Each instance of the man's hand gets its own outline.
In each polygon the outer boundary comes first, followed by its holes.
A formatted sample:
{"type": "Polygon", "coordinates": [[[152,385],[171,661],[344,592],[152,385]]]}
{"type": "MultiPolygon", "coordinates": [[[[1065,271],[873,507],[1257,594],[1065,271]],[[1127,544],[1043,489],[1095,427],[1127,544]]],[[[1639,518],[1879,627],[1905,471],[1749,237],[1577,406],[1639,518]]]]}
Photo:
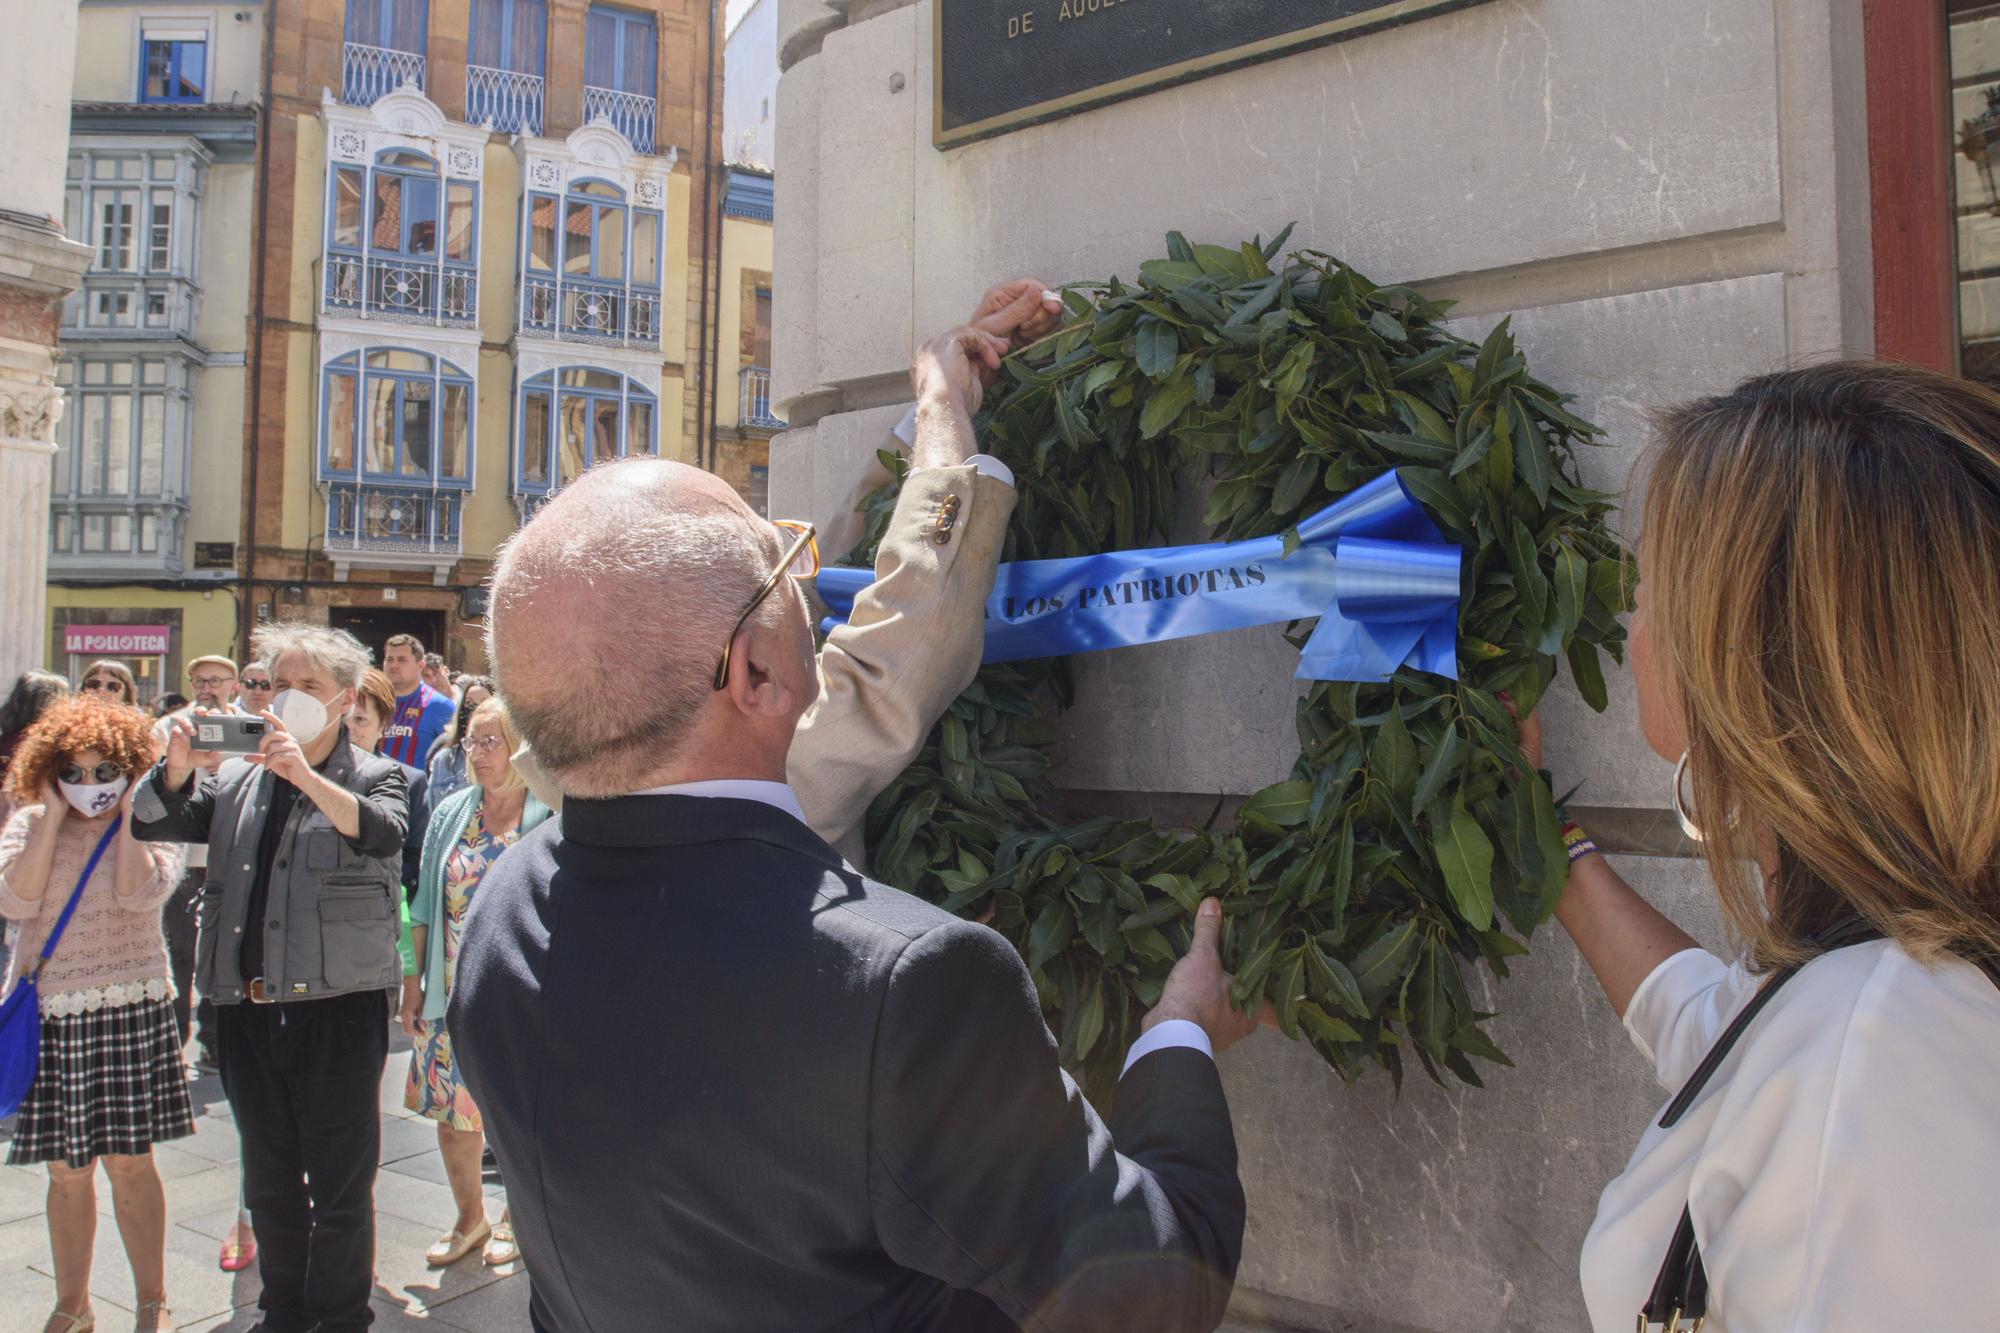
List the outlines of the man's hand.
{"type": "Polygon", "coordinates": [[[986,292],[969,323],[981,330],[1009,340],[1013,347],[1025,346],[1047,335],[1059,326],[1063,313],[1061,299],[1050,299],[1051,288],[1039,279],[1023,278],[995,285],[986,292]]]}
{"type": "Polygon", "coordinates": [[[192,748],[193,725],[188,716],[178,715],[169,718],[164,785],[167,790],[177,792],[186,786],[197,765],[197,757],[192,748]]]}
{"type": "Polygon", "coordinates": [[[967,426],[982,402],[985,383],[981,372],[997,371],[1008,350],[1006,338],[967,325],[931,339],[918,350],[912,366],[912,384],[918,401],[919,419],[927,409],[940,408],[962,414],[967,426]]]}
{"type": "Polygon", "coordinates": [[[261,742],[258,755],[246,757],[253,763],[261,763],[278,776],[296,787],[304,788],[314,773],[298,742],[285,728],[281,720],[267,709],[261,715],[269,725],[269,729],[261,742]]]}
{"type": "Polygon", "coordinates": [[[1233,978],[1222,969],[1219,948],[1223,915],[1219,901],[1210,897],[1200,904],[1188,953],[1174,967],[1165,982],[1159,1002],[1141,1021],[1142,1032],[1161,1022],[1176,1019],[1194,1022],[1204,1030],[1216,1055],[1255,1031],[1259,1021],[1238,1011],[1230,1001],[1229,990],[1233,978]]]}

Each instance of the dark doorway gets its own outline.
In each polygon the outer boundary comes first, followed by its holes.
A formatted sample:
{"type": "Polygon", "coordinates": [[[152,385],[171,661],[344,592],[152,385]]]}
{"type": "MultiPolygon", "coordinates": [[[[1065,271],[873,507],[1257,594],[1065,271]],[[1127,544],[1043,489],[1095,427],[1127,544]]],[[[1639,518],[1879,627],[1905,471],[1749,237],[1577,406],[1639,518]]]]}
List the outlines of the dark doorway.
{"type": "Polygon", "coordinates": [[[406,610],[398,608],[336,608],[329,608],[329,623],[331,627],[348,631],[370,649],[375,664],[379,667],[387,639],[398,634],[412,634],[422,642],[426,651],[441,652],[445,631],[445,616],[443,611],[406,610]]]}

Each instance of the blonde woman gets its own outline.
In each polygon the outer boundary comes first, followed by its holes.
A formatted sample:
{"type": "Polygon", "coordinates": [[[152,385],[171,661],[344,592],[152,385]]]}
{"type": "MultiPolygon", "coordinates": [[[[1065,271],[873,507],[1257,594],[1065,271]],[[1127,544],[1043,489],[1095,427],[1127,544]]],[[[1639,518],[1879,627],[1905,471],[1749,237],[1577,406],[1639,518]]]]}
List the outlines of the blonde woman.
{"type": "MultiPolygon", "coordinates": [[[[1580,841],[1558,914],[1673,1102],[1645,1131],[1625,1171],[1606,1188],[1581,1256],[1584,1297],[1598,1333],[1705,1322],[1708,1333],[1990,1328],[2000,1316],[2000,983],[2000,765],[2000,394],[1912,367],[1844,362],[1765,377],[1665,416],[1644,498],[1640,604],[1629,651],[1648,744],[1686,769],[1689,800],[1673,797],[1691,833],[1701,837],[1726,922],[1747,951],[1734,965],[1701,949],[1580,841]]],[[[1529,721],[1523,747],[1538,761],[1540,730],[1529,721]]]]}
{"type": "Polygon", "coordinates": [[[444,1022],[464,922],[480,880],[501,853],[551,813],[531,794],[510,760],[521,744],[501,701],[490,698],[476,707],[461,741],[472,783],[447,797],[431,815],[411,912],[411,942],[420,975],[406,978],[400,1016],[414,1043],[405,1106],[438,1122],[439,1147],[458,1212],[452,1229],[425,1254],[431,1267],[446,1267],[483,1248],[483,1262],[492,1267],[513,1262],[520,1256],[505,1216],[495,1228],[485,1218],[481,1163],[484,1140],[482,1119],[459,1075],[444,1022]]]}

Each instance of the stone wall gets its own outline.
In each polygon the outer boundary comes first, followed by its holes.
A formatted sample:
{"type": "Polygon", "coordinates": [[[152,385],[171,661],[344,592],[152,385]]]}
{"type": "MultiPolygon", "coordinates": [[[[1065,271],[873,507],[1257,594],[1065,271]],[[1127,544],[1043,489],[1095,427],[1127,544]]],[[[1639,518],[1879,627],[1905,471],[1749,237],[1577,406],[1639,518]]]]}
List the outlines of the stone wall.
{"type": "MultiPolygon", "coordinates": [[[[877,447],[906,393],[906,360],[917,340],[963,316],[987,282],[1027,272],[1053,282],[1132,273],[1171,229],[1227,244],[1298,222],[1294,243],[1335,252],[1371,276],[1456,300],[1460,328],[1474,338],[1508,313],[1538,376],[1580,395],[1582,412],[1609,428],[1612,446],[1585,460],[1587,481],[1618,489],[1638,458],[1649,408],[1728,386],[1749,372],[1869,346],[1871,310],[1858,0],[1742,0],[1608,8],[1595,0],[1502,0],[1290,56],[944,153],[931,148],[931,3],[781,2],[775,398],[793,428],[773,444],[772,510],[817,518],[825,551],[843,550],[877,447]]],[[[1339,1330],[1583,1330],[1575,1260],[1601,1185],[1617,1172],[1660,1096],[1575,952],[1552,926],[1511,980],[1489,984],[1497,1037],[1517,1062],[1478,1090],[1410,1084],[1398,1102],[1382,1080],[1344,1091],[1311,1054],[1262,1036],[1224,1057],[1250,1200],[1249,1242],[1235,1309],[1244,1326],[1339,1330]]],[[[1091,798],[1171,808],[1177,798],[1245,793],[1282,776],[1293,755],[1291,653],[1274,633],[1248,632],[1090,658],[1080,673],[1082,705],[1065,719],[1058,778],[1091,798]]],[[[1584,805],[1644,814],[1664,807],[1670,771],[1639,740],[1629,679],[1616,676],[1609,716],[1594,717],[1563,684],[1547,702],[1551,764],[1584,805]]],[[[1713,902],[1697,864],[1668,857],[1621,857],[1620,866],[1650,898],[1716,944],[1713,902]]]]}

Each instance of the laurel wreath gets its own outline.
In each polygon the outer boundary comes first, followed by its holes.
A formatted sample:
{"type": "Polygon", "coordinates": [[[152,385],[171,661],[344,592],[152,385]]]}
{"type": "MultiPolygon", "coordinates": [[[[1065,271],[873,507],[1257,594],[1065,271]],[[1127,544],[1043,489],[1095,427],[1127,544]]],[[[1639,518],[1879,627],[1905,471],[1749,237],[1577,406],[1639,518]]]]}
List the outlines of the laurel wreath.
{"type": "MultiPolygon", "coordinates": [[[[1076,701],[1066,659],[986,667],[942,717],[913,763],[872,805],[866,824],[876,876],[966,916],[985,915],[1024,955],[1065,1061],[1101,1091],[1189,938],[1193,910],[1205,895],[1223,899],[1234,1000],[1249,1013],[1268,998],[1286,1035],[1307,1041],[1350,1083],[1373,1065],[1400,1083],[1409,1055],[1433,1078],[1481,1082],[1471,1058],[1510,1063],[1484,1030],[1465,973],[1482,962],[1500,977],[1552,911],[1568,871],[1552,791],[1521,763],[1504,691],[1524,714],[1534,708],[1564,658],[1580,695],[1600,712],[1606,704],[1600,650],[1620,662],[1633,565],[1606,523],[1615,498],[1577,482],[1575,449],[1599,443],[1600,429],[1567,411],[1568,397],[1533,378],[1505,320],[1477,345],[1443,327],[1446,306],[1405,287],[1377,286],[1331,255],[1306,250],[1277,261],[1291,228],[1272,240],[1222,248],[1168,235],[1166,257],[1141,264],[1138,280],[1071,285],[1064,328],[1009,358],[977,424],[982,446],[1015,468],[1019,498],[1002,558],[1071,557],[1165,541],[1181,478],[1205,479],[1204,523],[1217,541],[1291,532],[1289,526],[1393,466],[1449,539],[1464,548],[1458,683],[1406,669],[1386,684],[1313,683],[1296,707],[1300,751],[1289,778],[1244,799],[1230,829],[1169,830],[1108,816],[1063,824],[1047,811],[1053,715],[1076,701]]],[[[866,533],[848,561],[871,565],[907,464],[884,452],[892,480],[862,502],[866,533]]],[[[1310,625],[1285,630],[1296,646],[1310,625]]]]}

